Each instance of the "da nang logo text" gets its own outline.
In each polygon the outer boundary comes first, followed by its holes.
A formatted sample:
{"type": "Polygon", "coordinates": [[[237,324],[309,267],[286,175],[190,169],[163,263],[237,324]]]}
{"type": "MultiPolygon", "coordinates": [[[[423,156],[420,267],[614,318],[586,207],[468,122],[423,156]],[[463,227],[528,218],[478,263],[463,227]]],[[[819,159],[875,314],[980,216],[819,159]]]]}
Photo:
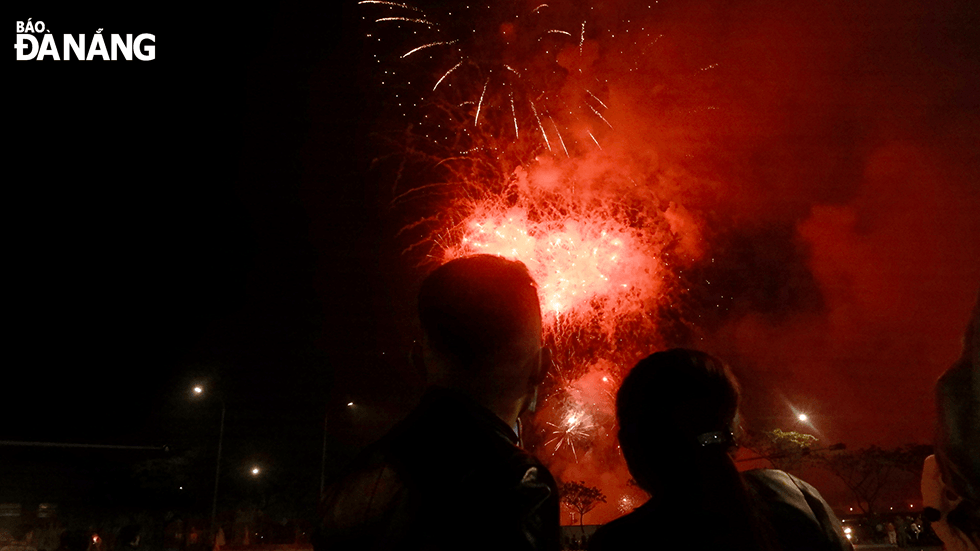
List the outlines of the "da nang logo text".
{"type": "Polygon", "coordinates": [[[131,60],[150,61],[155,59],[155,35],[147,33],[139,34],[134,38],[132,34],[115,34],[103,35],[101,27],[94,35],[60,35],[61,39],[59,42],[42,21],[33,22],[30,18],[27,22],[17,21],[17,30],[15,47],[17,51],[16,60],[86,60],[101,59],[109,61],[121,60],[131,60]]]}

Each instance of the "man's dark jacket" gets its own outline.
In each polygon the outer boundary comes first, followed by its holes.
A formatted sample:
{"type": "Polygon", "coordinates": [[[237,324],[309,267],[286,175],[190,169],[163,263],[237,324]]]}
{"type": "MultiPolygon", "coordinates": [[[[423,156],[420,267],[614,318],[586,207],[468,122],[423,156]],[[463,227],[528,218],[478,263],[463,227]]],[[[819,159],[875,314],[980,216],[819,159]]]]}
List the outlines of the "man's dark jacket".
{"type": "Polygon", "coordinates": [[[374,550],[388,549],[409,550],[517,550],[556,551],[559,547],[559,502],[556,484],[550,473],[538,460],[518,447],[515,432],[490,411],[452,390],[433,388],[427,392],[419,406],[390,432],[359,455],[350,468],[328,488],[321,503],[321,524],[313,538],[316,551],[343,549],[374,550]]]}

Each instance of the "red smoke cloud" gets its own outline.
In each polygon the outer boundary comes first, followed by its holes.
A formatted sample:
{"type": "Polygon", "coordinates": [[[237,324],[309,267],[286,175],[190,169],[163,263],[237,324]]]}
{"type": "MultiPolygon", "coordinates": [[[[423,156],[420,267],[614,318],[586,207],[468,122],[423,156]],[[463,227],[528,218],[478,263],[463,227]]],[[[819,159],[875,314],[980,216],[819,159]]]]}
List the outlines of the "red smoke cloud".
{"type": "MultiPolygon", "coordinates": [[[[679,213],[670,229],[690,246],[682,248],[692,260],[681,284],[699,286],[692,293],[703,298],[685,312],[698,328],[687,341],[662,344],[701,347],[731,362],[746,383],[747,421],[759,428],[778,426],[817,433],[823,444],[842,442],[853,448],[873,444],[888,446],[930,441],[934,419],[931,387],[937,377],[959,354],[961,334],[980,284],[980,168],[975,150],[978,140],[978,59],[975,39],[968,39],[964,5],[819,3],[701,3],[665,8],[660,17],[631,24],[655,29],[656,40],[607,39],[592,67],[600,71],[604,62],[621,68],[608,82],[611,129],[603,133],[606,159],[649,185],[679,213]],[[795,426],[794,411],[808,412],[812,426],[795,426]],[[710,274],[715,294],[691,274],[710,274]]],[[[612,498],[624,491],[622,465],[584,464],[555,465],[560,474],[600,481],[612,498]]],[[[594,512],[588,522],[603,522],[620,514],[614,500],[594,512]]]]}
{"type": "MultiPolygon", "coordinates": [[[[608,276],[630,292],[595,307],[594,313],[659,311],[658,322],[625,336],[601,318],[602,331],[585,335],[604,342],[595,358],[576,350],[578,370],[562,381],[566,389],[546,402],[544,421],[559,424],[570,396],[601,419],[610,419],[612,401],[584,398],[602,375],[617,381],[637,358],[662,347],[689,346],[703,349],[731,362],[746,387],[746,419],[757,428],[795,428],[816,432],[824,445],[842,441],[852,447],[930,441],[933,420],[931,386],[938,375],[959,353],[959,339],[980,284],[980,97],[980,61],[975,12],[966,1],[924,2],[659,2],[655,4],[616,2],[578,9],[585,21],[585,41],[567,46],[556,58],[566,75],[557,104],[578,108],[594,94],[596,117],[579,116],[522,127],[522,136],[547,134],[548,151],[515,173],[511,186],[488,202],[478,199],[468,213],[490,212],[491,224],[462,216],[455,220],[463,230],[442,247],[452,255],[475,251],[473,243],[523,259],[550,242],[526,238],[546,205],[560,205],[554,227],[595,238],[613,226],[634,241],[632,270],[614,272],[576,260],[576,270],[608,276]],[[512,242],[526,242],[526,250],[479,237],[481,228],[512,242]],[[798,410],[809,414],[810,428],[792,425],[798,410]],[[596,222],[588,217],[604,209],[615,214],[596,222]]],[[[586,520],[599,524],[620,515],[621,497],[635,498],[608,422],[573,455],[540,447],[558,477],[601,485],[610,499],[586,520]]],[[[507,109],[512,109],[516,136],[517,109],[501,102],[497,117],[488,101],[483,120],[508,122],[507,109]]],[[[574,285],[548,299],[562,313],[574,285]]],[[[499,138],[512,130],[474,125],[472,130],[499,138]]],[[[595,306],[595,295],[588,294],[575,300],[595,306]]]]}

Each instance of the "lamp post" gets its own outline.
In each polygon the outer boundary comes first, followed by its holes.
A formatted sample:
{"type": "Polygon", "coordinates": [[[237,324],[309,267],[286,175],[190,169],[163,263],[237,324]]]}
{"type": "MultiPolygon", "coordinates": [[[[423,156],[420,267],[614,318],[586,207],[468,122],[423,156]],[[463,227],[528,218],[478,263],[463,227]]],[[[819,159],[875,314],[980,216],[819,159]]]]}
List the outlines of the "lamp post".
{"type": "Polygon", "coordinates": [[[224,400],[222,399],[221,419],[219,431],[219,436],[217,454],[215,473],[215,481],[213,494],[211,518],[211,529],[212,535],[216,534],[216,509],[220,472],[220,466],[225,418],[225,414],[226,410],[224,400]]]}
{"type": "MultiPolygon", "coordinates": [[[[325,488],[325,469],[327,450],[327,434],[329,414],[329,406],[325,412],[323,424],[323,433],[322,450],[321,463],[320,496],[322,499],[325,488]]],[[[349,401],[346,405],[347,408],[352,410],[355,406],[354,401],[349,401]]]]}
{"type": "MultiPolygon", "coordinates": [[[[216,533],[216,513],[218,489],[219,487],[221,458],[223,443],[223,438],[226,410],[225,400],[221,397],[221,416],[219,430],[219,435],[215,468],[215,479],[212,500],[211,523],[211,530],[212,538],[216,533]]],[[[197,384],[191,389],[195,396],[200,396],[204,394],[205,389],[203,385],[197,384]]]]}

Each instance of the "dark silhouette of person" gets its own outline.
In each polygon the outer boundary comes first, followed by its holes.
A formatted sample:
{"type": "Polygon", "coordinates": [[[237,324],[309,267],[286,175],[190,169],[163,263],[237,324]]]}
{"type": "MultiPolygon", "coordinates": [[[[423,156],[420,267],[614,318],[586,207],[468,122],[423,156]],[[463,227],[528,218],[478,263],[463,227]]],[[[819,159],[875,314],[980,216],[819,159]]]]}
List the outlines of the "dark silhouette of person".
{"type": "Polygon", "coordinates": [[[34,527],[26,523],[20,523],[11,530],[11,535],[12,539],[7,545],[0,548],[0,551],[38,551],[33,542],[34,527]]]}
{"type": "Polygon", "coordinates": [[[140,547],[141,541],[141,527],[136,524],[129,524],[120,529],[117,539],[118,544],[124,549],[136,549],[140,547]]]}
{"type": "Polygon", "coordinates": [[[654,544],[651,528],[669,519],[672,536],[683,541],[685,549],[725,550],[839,551],[852,549],[830,507],[810,484],[779,470],[758,470],[739,474],[730,453],[735,448],[740,390],[734,375],[720,360],[700,351],[675,349],[653,354],[636,365],[619,388],[616,405],[621,449],[634,480],[651,495],[649,501],[631,513],[597,529],[588,547],[594,551],[630,549],[654,544]]]}
{"type": "Polygon", "coordinates": [[[87,551],[90,541],[90,536],[85,530],[65,530],[60,536],[60,544],[57,551],[87,551]]]}
{"type": "Polygon", "coordinates": [[[519,415],[535,405],[537,388],[550,364],[550,352],[542,346],[541,315],[536,286],[525,265],[488,254],[452,260],[427,275],[418,294],[418,312],[422,330],[421,344],[413,353],[414,362],[424,372],[428,387],[419,405],[387,434],[362,452],[342,475],[325,492],[321,502],[321,523],[312,540],[316,551],[341,549],[454,550],[557,550],[560,546],[558,489],[551,473],[535,458],[520,448],[516,426],[519,415]]]}
{"type": "Polygon", "coordinates": [[[949,551],[978,551],[980,547],[980,296],[978,296],[964,339],[962,356],[936,382],[937,429],[934,448],[935,454],[926,458],[923,468],[921,486],[925,517],[949,551]]]}

